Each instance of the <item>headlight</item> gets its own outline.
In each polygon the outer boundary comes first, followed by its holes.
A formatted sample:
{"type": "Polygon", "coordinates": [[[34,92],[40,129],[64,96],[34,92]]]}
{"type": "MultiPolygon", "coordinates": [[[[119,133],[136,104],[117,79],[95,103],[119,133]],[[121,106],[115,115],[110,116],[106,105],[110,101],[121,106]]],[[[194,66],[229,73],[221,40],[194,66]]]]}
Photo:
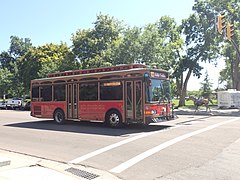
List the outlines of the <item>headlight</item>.
{"type": "Polygon", "coordinates": [[[153,114],[157,114],[157,111],[156,110],[152,110],[151,113],[153,114]]]}
{"type": "Polygon", "coordinates": [[[155,110],[145,110],[145,115],[150,115],[157,114],[157,111],[155,110]]]}

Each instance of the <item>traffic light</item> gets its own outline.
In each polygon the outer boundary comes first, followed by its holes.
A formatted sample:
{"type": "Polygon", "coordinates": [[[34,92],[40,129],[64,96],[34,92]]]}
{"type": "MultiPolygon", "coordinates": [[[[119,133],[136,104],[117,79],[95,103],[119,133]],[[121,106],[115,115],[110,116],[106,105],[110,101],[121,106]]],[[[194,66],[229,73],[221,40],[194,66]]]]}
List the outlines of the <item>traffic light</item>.
{"type": "Polygon", "coordinates": [[[229,23],[228,21],[227,28],[227,37],[229,41],[231,41],[234,31],[234,25],[229,23]]]}
{"type": "Polygon", "coordinates": [[[218,18],[218,31],[221,35],[223,33],[223,29],[224,29],[226,25],[225,24],[225,16],[223,15],[219,15],[218,18]]]}

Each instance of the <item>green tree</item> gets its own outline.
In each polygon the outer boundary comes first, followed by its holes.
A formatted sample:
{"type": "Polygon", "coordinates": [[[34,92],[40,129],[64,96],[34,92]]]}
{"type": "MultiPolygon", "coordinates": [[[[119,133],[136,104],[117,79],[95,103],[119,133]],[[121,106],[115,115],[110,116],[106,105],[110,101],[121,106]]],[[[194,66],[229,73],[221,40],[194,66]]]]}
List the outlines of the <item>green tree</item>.
{"type": "Polygon", "coordinates": [[[7,51],[3,51],[0,55],[0,68],[6,68],[10,70],[11,68],[12,70],[12,65],[11,64],[14,60],[12,56],[11,58],[11,56],[7,51]]]}
{"type": "Polygon", "coordinates": [[[142,46],[140,41],[141,33],[141,29],[137,27],[132,27],[134,28],[128,27],[123,33],[123,34],[122,38],[119,38],[119,39],[116,43],[115,49],[111,52],[113,52],[113,63],[114,65],[121,64],[127,64],[140,62],[141,56],[142,46]]]}
{"type": "Polygon", "coordinates": [[[201,92],[198,90],[194,90],[192,91],[188,91],[187,94],[189,97],[192,96],[196,97],[200,97],[201,96],[201,92]]]}
{"type": "Polygon", "coordinates": [[[214,9],[209,5],[209,1],[202,1],[198,0],[192,8],[197,12],[194,14],[190,15],[190,17],[182,22],[182,29],[185,36],[186,53],[180,57],[179,67],[183,67],[178,69],[175,73],[176,73],[181,77],[179,80],[179,85],[181,93],[180,103],[179,104],[180,106],[185,105],[185,101],[186,91],[189,79],[191,75],[193,75],[199,78],[201,74],[202,67],[200,66],[200,62],[216,62],[216,59],[220,57],[220,52],[221,46],[218,35],[216,31],[216,21],[215,23],[216,15],[214,9]],[[187,72],[184,80],[183,78],[183,72],[187,72]]]}
{"type": "Polygon", "coordinates": [[[80,61],[82,68],[98,67],[106,65],[112,65],[113,61],[112,53],[115,48],[119,43],[118,42],[120,38],[120,34],[123,28],[120,21],[106,15],[101,15],[101,14],[97,16],[97,20],[94,23],[94,28],[86,30],[79,30],[72,36],[73,48],[73,52],[77,59],[80,61]]]}
{"type": "Polygon", "coordinates": [[[233,89],[233,84],[234,78],[233,74],[234,74],[233,70],[235,59],[235,53],[236,52],[232,51],[232,47],[231,44],[227,44],[224,46],[223,53],[223,54],[226,60],[225,59],[225,64],[226,64],[224,69],[222,70],[221,70],[220,74],[219,81],[221,84],[225,83],[226,85],[225,89],[233,89]]]}
{"type": "Polygon", "coordinates": [[[30,39],[28,38],[20,38],[16,36],[11,36],[10,39],[10,45],[9,52],[12,57],[14,57],[15,60],[19,57],[23,56],[28,50],[28,49],[32,47],[32,44],[30,39]]]}
{"type": "Polygon", "coordinates": [[[141,55],[139,63],[144,63],[148,65],[150,65],[154,63],[158,65],[157,61],[158,62],[162,61],[161,51],[162,47],[160,45],[161,41],[163,41],[164,40],[160,38],[160,35],[158,30],[157,23],[153,24],[147,24],[144,28],[141,37],[141,42],[140,42],[142,46],[141,53],[141,55]]]}
{"type": "Polygon", "coordinates": [[[216,21],[214,22],[214,18],[215,20],[219,14],[224,14],[226,17],[226,21],[231,22],[229,23],[234,24],[234,33],[233,40],[239,50],[240,42],[240,35],[239,31],[240,29],[238,28],[240,24],[240,6],[239,1],[235,0],[205,0],[207,1],[197,0],[193,8],[199,15],[205,15],[209,22],[209,29],[211,29],[212,33],[217,35],[217,37],[213,38],[220,44],[217,47],[221,50],[223,50],[221,54],[225,57],[227,66],[226,67],[221,74],[222,74],[221,78],[221,82],[226,81],[228,84],[227,86],[240,90],[240,57],[237,55],[236,50],[233,46],[230,41],[228,41],[226,37],[226,33],[223,33],[223,35],[217,34],[217,32],[216,21]],[[229,77],[231,77],[232,81],[229,81],[229,77]],[[225,73],[230,73],[227,75],[223,74],[225,73]],[[214,25],[216,26],[212,27],[214,23],[214,25]],[[231,85],[228,83],[232,83],[232,85],[231,85]]]}
{"type": "MultiPolygon", "coordinates": [[[[181,36],[181,32],[179,27],[174,20],[174,19],[168,16],[163,16],[154,24],[148,24],[143,30],[141,41],[142,49],[140,61],[152,67],[168,70],[173,76],[171,77],[176,78],[178,74],[173,74],[179,67],[179,55],[183,48],[183,41],[181,36]]],[[[176,87],[176,91],[172,91],[176,97],[180,94],[176,87]]]]}
{"type": "Polygon", "coordinates": [[[13,74],[6,68],[0,68],[0,96],[4,96],[2,95],[10,93],[10,87],[12,83],[11,81],[12,79],[13,74]]]}
{"type": "Polygon", "coordinates": [[[21,82],[23,83],[24,91],[26,93],[28,93],[30,88],[30,81],[33,79],[47,77],[47,74],[62,71],[70,70],[79,69],[79,65],[77,61],[74,57],[71,51],[67,46],[68,45],[61,43],[63,44],[58,45],[54,44],[47,44],[42,46],[36,47],[31,48],[25,55],[20,58],[19,59],[18,63],[19,63],[21,82]]]}
{"type": "Polygon", "coordinates": [[[22,83],[21,78],[19,72],[20,72],[20,68],[18,63],[18,59],[24,55],[32,46],[31,40],[28,38],[20,38],[16,36],[11,36],[10,39],[10,46],[8,51],[5,51],[0,54],[0,67],[2,68],[6,68],[12,74],[9,86],[7,91],[10,91],[13,95],[18,96],[22,95],[23,91],[22,83]]]}
{"type": "Polygon", "coordinates": [[[160,35],[161,41],[159,41],[159,44],[161,48],[159,55],[161,58],[160,57],[158,61],[154,62],[160,64],[160,68],[162,68],[171,72],[173,72],[178,64],[179,50],[180,52],[183,48],[183,40],[181,36],[181,32],[174,19],[168,16],[162,16],[158,22],[157,21],[158,32],[160,35]]]}
{"type": "Polygon", "coordinates": [[[206,70],[205,75],[203,82],[201,82],[201,89],[200,87],[201,95],[205,98],[211,99],[210,98],[210,97],[212,93],[212,84],[210,80],[208,72],[206,70]]]}

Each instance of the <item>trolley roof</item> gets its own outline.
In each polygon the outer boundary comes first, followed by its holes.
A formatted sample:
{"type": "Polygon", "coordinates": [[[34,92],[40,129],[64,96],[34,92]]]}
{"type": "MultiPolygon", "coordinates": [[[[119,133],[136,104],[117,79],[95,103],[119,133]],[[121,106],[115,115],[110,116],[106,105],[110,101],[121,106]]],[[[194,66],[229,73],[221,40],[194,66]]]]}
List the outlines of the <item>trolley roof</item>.
{"type": "Polygon", "coordinates": [[[65,79],[77,77],[82,76],[80,77],[85,77],[97,75],[103,75],[119,73],[139,73],[143,71],[141,70],[152,71],[156,71],[164,73],[166,76],[167,79],[168,77],[168,71],[158,69],[154,69],[148,68],[148,66],[140,64],[131,64],[127,65],[123,65],[115,66],[100,68],[88,69],[82,70],[68,71],[55,73],[49,74],[47,78],[43,78],[31,80],[37,82],[38,81],[45,80],[43,81],[50,80],[65,79]]]}
{"type": "Polygon", "coordinates": [[[118,71],[130,69],[139,68],[147,68],[147,66],[146,65],[138,64],[129,64],[127,65],[122,65],[107,67],[98,68],[86,69],[80,70],[68,71],[55,73],[49,74],[48,75],[49,79],[51,77],[68,76],[75,75],[85,74],[89,74],[103,72],[107,72],[118,71]]]}

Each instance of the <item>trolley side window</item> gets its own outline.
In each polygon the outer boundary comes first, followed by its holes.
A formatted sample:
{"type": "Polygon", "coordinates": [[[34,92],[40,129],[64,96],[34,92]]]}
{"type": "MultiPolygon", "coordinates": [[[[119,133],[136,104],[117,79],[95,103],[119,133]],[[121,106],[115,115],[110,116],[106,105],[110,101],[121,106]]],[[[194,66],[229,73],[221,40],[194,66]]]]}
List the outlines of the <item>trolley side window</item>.
{"type": "Polygon", "coordinates": [[[39,87],[38,86],[36,87],[32,87],[32,93],[31,96],[32,94],[32,99],[37,98],[39,98],[39,87]]]}
{"type": "Polygon", "coordinates": [[[100,85],[100,99],[103,100],[122,100],[123,96],[123,89],[122,82],[118,81],[113,81],[109,82],[102,82],[100,85]]]}
{"type": "Polygon", "coordinates": [[[79,91],[80,95],[79,98],[80,96],[80,101],[94,101],[98,100],[98,83],[81,83],[79,87],[79,91]]]}
{"type": "Polygon", "coordinates": [[[43,101],[52,101],[52,86],[42,86],[40,92],[40,97],[42,100],[43,101]]]}
{"type": "Polygon", "coordinates": [[[54,90],[54,101],[65,101],[66,97],[65,99],[66,92],[66,88],[65,84],[58,84],[60,85],[55,85],[53,86],[54,90]]]}

